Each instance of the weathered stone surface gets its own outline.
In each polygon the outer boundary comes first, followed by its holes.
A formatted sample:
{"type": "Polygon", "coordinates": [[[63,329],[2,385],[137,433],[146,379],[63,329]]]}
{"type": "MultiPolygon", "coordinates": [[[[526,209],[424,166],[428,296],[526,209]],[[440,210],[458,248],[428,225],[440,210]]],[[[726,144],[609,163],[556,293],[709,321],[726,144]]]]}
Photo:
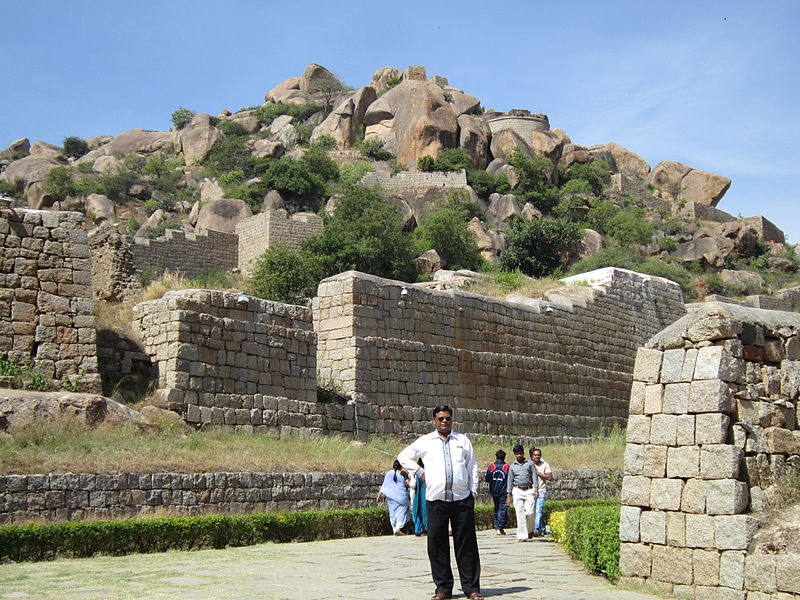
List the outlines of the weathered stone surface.
{"type": "Polygon", "coordinates": [[[800,595],[800,554],[793,554],[779,555],[775,557],[776,567],[776,586],[779,591],[800,595]]]}
{"type": "Polygon", "coordinates": [[[700,585],[715,586],[719,585],[720,555],[717,551],[708,551],[697,549],[693,551],[693,580],[696,585],[700,585]]]}
{"type": "Polygon", "coordinates": [[[655,383],[659,381],[663,352],[654,349],[642,348],[638,348],[637,353],[633,376],[635,380],[651,383],[655,383]]]}
{"type": "Polygon", "coordinates": [[[336,142],[338,148],[343,150],[352,147],[364,126],[364,117],[369,106],[378,98],[374,88],[367,86],[346,95],[334,108],[324,121],[317,126],[312,133],[311,142],[315,141],[322,135],[331,135],[336,142]]]}
{"type": "Polygon", "coordinates": [[[624,542],[638,542],[640,538],[640,520],[642,512],[640,507],[622,506],[620,510],[620,540],[624,542]]]}
{"type": "MultiPolygon", "coordinates": [[[[659,511],[641,511],[640,530],[641,541],[645,543],[658,544],[664,544],[666,537],[666,513],[659,511]]],[[[629,541],[639,541],[637,540],[626,540],[629,541]]]]}
{"type": "Polygon", "coordinates": [[[381,92],[386,88],[389,81],[392,80],[402,80],[403,72],[393,67],[386,66],[378,69],[373,73],[370,84],[376,91],[381,92]]]}
{"type": "Polygon", "coordinates": [[[715,379],[710,380],[696,380],[691,383],[688,410],[692,413],[702,413],[706,412],[725,413],[732,413],[735,407],[733,396],[729,387],[725,382],[715,379]]]}
{"type": "Polygon", "coordinates": [[[651,421],[651,417],[643,415],[630,415],[628,421],[628,426],[626,430],[626,439],[628,443],[646,444],[650,443],[651,421]]]}
{"type": "Polygon", "coordinates": [[[466,114],[462,114],[458,117],[457,122],[459,129],[459,146],[463,148],[470,160],[472,167],[481,170],[485,169],[489,162],[489,147],[491,135],[491,131],[485,120],[476,116],[466,114]]]}
{"type": "Polygon", "coordinates": [[[715,207],[730,186],[731,180],[725,177],[712,173],[693,169],[684,164],[672,161],[663,161],[654,167],[645,180],[647,184],[652,184],[660,191],[662,198],[674,201],[682,200],[715,207]]]}
{"type": "Polygon", "coordinates": [[[512,217],[520,215],[521,211],[515,195],[511,194],[506,194],[502,195],[497,193],[492,193],[489,198],[490,203],[487,211],[487,215],[495,225],[503,224],[512,217]]]}
{"type": "Polygon", "coordinates": [[[662,510],[680,510],[681,498],[684,481],[677,479],[652,479],[650,489],[650,507],[662,510]]]}
{"type": "Polygon", "coordinates": [[[649,577],[651,573],[651,546],[645,544],[623,543],[620,546],[620,569],[621,575],[631,577],[649,577]]]}
{"type": "Polygon", "coordinates": [[[85,207],[87,216],[95,222],[106,221],[113,221],[115,214],[114,205],[106,196],[98,194],[91,194],[86,198],[85,207]]]}
{"type": "Polygon", "coordinates": [[[713,516],[690,513],[686,515],[686,546],[690,548],[715,548],[714,539],[715,524],[713,516]]]}
{"type": "Polygon", "coordinates": [[[243,220],[253,216],[252,210],[245,201],[238,199],[223,199],[225,198],[208,203],[200,209],[196,226],[197,230],[208,229],[230,233],[236,232],[236,224],[243,220]]]}
{"type": "Polygon", "coordinates": [[[680,447],[672,447],[668,449],[667,457],[666,474],[668,478],[691,478],[698,477],[700,466],[700,449],[694,446],[682,446],[680,447]]]}
{"type": "Polygon", "coordinates": [[[675,446],[677,443],[677,427],[678,423],[676,415],[660,414],[654,414],[652,418],[650,433],[650,442],[654,444],[658,444],[666,446],[675,446]]]}
{"type": "Polygon", "coordinates": [[[690,383],[673,383],[665,386],[664,390],[663,407],[663,413],[680,415],[688,413],[688,408],[690,388],[690,383]]]}
{"type": "Polygon", "coordinates": [[[534,156],[541,155],[546,157],[556,164],[560,158],[564,144],[570,141],[565,132],[560,129],[555,130],[549,130],[545,131],[541,130],[534,131],[530,140],[526,140],[534,156]]]}
{"type": "Polygon", "coordinates": [[[613,165],[610,167],[618,172],[639,179],[644,179],[650,171],[650,167],[647,162],[638,155],[628,150],[614,141],[606,145],[606,148],[613,158],[613,165]]]}
{"type": "Polygon", "coordinates": [[[699,444],[723,444],[727,442],[729,437],[730,417],[727,415],[719,413],[705,413],[696,415],[696,420],[695,441],[699,444]]]}
{"type": "Polygon", "coordinates": [[[720,479],[718,480],[708,480],[704,482],[704,488],[706,496],[706,511],[709,514],[724,515],[729,515],[742,513],[747,507],[749,499],[748,488],[746,483],[732,479],[720,479]]]}
{"type": "Polygon", "coordinates": [[[715,543],[717,547],[722,550],[746,550],[758,526],[758,520],[749,515],[722,515],[714,517],[715,525],[715,543]]]}
{"type": "Polygon", "coordinates": [[[666,543],[671,546],[682,547],[686,546],[686,514],[675,511],[668,511],[666,514],[666,543]]]}
{"type": "Polygon", "coordinates": [[[694,379],[720,379],[727,382],[744,383],[744,361],[733,357],[723,346],[708,346],[698,350],[697,364],[695,370],[694,379]]]}
{"type": "Polygon", "coordinates": [[[644,414],[654,414],[663,412],[663,402],[664,386],[660,384],[652,384],[646,386],[645,390],[644,409],[644,414]]]}
{"type": "Polygon", "coordinates": [[[700,454],[700,473],[702,478],[707,479],[734,479],[738,477],[739,467],[742,457],[742,450],[732,445],[722,444],[707,444],[702,446],[700,454]]]}
{"type": "Polygon", "coordinates": [[[705,512],[705,503],[706,499],[705,494],[704,481],[699,479],[688,479],[685,484],[682,493],[680,510],[689,513],[695,513],[699,514],[705,512]]]}
{"type": "Polygon", "coordinates": [[[515,148],[519,148],[526,156],[533,156],[533,152],[527,142],[517,133],[510,129],[504,129],[493,134],[491,139],[490,148],[491,153],[495,160],[500,159],[506,161],[513,153],[515,148]]]}
{"type": "Polygon", "coordinates": [[[654,546],[652,549],[652,577],[658,581],[679,584],[690,584],[692,581],[692,549],[675,548],[666,546],[654,546]]]}
{"type": "Polygon", "coordinates": [[[129,154],[137,152],[144,153],[148,153],[161,151],[172,152],[172,137],[170,132],[144,130],[136,128],[122,133],[112,138],[109,142],[102,146],[101,152],[107,155],[129,154]]]}
{"type": "Polygon", "coordinates": [[[776,566],[776,555],[751,554],[746,557],[744,573],[744,588],[750,590],[756,590],[763,593],[771,593],[777,591],[776,566]]]}
{"type": "Polygon", "coordinates": [[[435,249],[430,249],[425,252],[416,259],[415,264],[420,271],[427,274],[431,274],[439,270],[443,267],[442,261],[438,253],[435,249]]]}
{"type": "Polygon", "coordinates": [[[624,505],[646,507],[650,507],[651,481],[649,478],[636,476],[624,476],[621,494],[621,503],[624,505]]]}
{"type": "Polygon", "coordinates": [[[642,461],[642,474],[648,477],[657,478],[664,477],[666,471],[667,455],[667,446],[645,445],[642,461]]]}
{"type": "Polygon", "coordinates": [[[211,202],[222,199],[224,195],[222,188],[216,180],[217,179],[204,179],[200,184],[200,201],[203,203],[211,202]]]}
{"type": "Polygon", "coordinates": [[[265,102],[270,103],[278,103],[282,102],[287,103],[296,103],[294,102],[286,102],[288,100],[294,99],[295,96],[306,98],[306,96],[300,92],[300,77],[292,77],[281,83],[265,94],[265,102]]]}
{"type": "Polygon", "coordinates": [[[737,551],[723,551],[720,555],[719,585],[738,590],[743,589],[744,581],[745,553],[737,551]]]}
{"type": "Polygon", "coordinates": [[[224,137],[220,130],[211,124],[210,115],[202,113],[194,116],[188,125],[175,132],[174,141],[175,147],[184,157],[186,164],[190,165],[205,158],[215,143],[224,137]]]}

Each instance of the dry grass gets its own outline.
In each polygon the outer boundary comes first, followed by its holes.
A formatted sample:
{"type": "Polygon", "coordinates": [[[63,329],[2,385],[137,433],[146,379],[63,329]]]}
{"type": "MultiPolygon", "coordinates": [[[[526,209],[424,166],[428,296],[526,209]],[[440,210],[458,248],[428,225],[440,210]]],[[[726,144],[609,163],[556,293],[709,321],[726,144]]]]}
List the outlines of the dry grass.
{"type": "MultiPolygon", "coordinates": [[[[129,426],[118,427],[104,426],[93,429],[74,422],[63,421],[33,426],[0,440],[0,472],[6,474],[77,472],[101,473],[114,472],[205,472],[228,471],[281,472],[382,472],[390,468],[392,460],[409,441],[400,439],[374,438],[365,444],[334,436],[298,437],[277,437],[265,435],[236,434],[220,430],[184,433],[179,431],[141,432],[129,426]]],[[[553,445],[544,447],[545,459],[557,470],[584,468],[621,469],[625,437],[617,432],[608,437],[577,445],[553,445]]],[[[493,462],[498,445],[489,438],[474,437],[474,444],[481,468],[493,462]]],[[[505,447],[506,452],[512,460],[511,447],[505,447]]]]}
{"type": "Polygon", "coordinates": [[[465,291],[498,299],[504,299],[507,295],[512,294],[534,298],[541,298],[546,292],[565,286],[560,280],[553,278],[534,279],[522,276],[517,279],[511,278],[505,279],[501,277],[499,281],[494,277],[482,277],[468,287],[465,291]]]}

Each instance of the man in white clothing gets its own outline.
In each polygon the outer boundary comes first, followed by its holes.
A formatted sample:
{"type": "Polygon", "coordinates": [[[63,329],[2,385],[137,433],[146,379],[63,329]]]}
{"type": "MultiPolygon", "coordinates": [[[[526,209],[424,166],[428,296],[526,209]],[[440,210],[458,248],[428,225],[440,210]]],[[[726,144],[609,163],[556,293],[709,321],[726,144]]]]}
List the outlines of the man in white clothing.
{"type": "Polygon", "coordinates": [[[471,443],[466,436],[452,431],[453,410],[447,406],[438,406],[433,411],[434,431],[419,438],[400,453],[398,459],[403,467],[412,475],[420,474],[426,482],[426,503],[428,519],[428,533],[427,546],[432,575],[437,590],[431,600],[447,600],[451,598],[454,580],[450,562],[450,550],[448,526],[452,528],[453,541],[462,590],[467,598],[474,600],[483,600],[480,590],[480,562],[475,527],[474,504],[478,491],[478,467],[471,443]],[[425,467],[421,469],[415,461],[422,457],[425,467]]]}
{"type": "Polygon", "coordinates": [[[545,525],[543,515],[543,510],[547,495],[546,482],[554,479],[550,465],[542,458],[542,451],[538,448],[531,448],[530,453],[531,458],[537,472],[538,480],[538,496],[536,500],[535,511],[535,518],[533,536],[538,537],[545,535],[545,525]]]}

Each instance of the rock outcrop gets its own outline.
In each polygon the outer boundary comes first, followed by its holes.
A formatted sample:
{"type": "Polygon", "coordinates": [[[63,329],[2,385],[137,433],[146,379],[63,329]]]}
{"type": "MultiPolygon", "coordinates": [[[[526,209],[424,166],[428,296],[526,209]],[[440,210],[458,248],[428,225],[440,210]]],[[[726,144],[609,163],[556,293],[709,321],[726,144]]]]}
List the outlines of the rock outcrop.
{"type": "Polygon", "coordinates": [[[237,223],[245,219],[253,216],[252,211],[247,203],[239,199],[222,198],[211,202],[203,206],[199,212],[196,225],[196,230],[202,230],[207,229],[229,233],[235,233],[237,223]]]}
{"type": "Polygon", "coordinates": [[[654,167],[645,179],[646,183],[652,185],[659,191],[662,198],[675,201],[693,202],[715,207],[728,189],[731,183],[729,178],[709,172],[694,169],[682,163],[671,161],[663,161],[654,167]]]}

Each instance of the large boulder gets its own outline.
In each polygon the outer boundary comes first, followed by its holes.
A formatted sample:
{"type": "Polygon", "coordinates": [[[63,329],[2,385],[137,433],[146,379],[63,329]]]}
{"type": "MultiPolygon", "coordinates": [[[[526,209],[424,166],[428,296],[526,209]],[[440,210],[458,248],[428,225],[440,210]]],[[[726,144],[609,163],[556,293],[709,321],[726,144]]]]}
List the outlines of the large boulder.
{"type": "Polygon", "coordinates": [[[200,199],[201,203],[206,203],[218,200],[224,197],[224,193],[223,190],[216,179],[212,179],[204,178],[199,187],[200,195],[200,199]]]}
{"type": "Polygon", "coordinates": [[[63,157],[63,150],[61,147],[39,140],[37,140],[30,148],[29,154],[32,156],[43,156],[55,158],[63,157]]]}
{"type": "Polygon", "coordinates": [[[85,205],[85,211],[88,217],[96,223],[103,221],[113,222],[115,216],[114,205],[109,198],[104,195],[98,194],[91,194],[86,198],[85,205]]]}
{"type": "Polygon", "coordinates": [[[562,257],[562,261],[565,266],[570,266],[582,259],[590,256],[600,251],[604,246],[603,238],[600,233],[592,229],[583,229],[581,239],[572,247],[567,250],[562,257]]]}
{"type": "Polygon", "coordinates": [[[727,285],[741,290],[747,294],[752,294],[761,292],[765,284],[765,282],[762,276],[753,272],[742,270],[723,269],[720,273],[721,280],[727,285]]]}
{"type": "Polygon", "coordinates": [[[172,141],[172,136],[171,132],[156,131],[137,129],[132,129],[116,136],[107,143],[100,147],[100,151],[107,155],[126,154],[134,153],[169,152],[173,152],[172,141]]]}
{"type": "Polygon", "coordinates": [[[614,164],[610,165],[611,169],[637,179],[644,179],[650,171],[650,167],[648,163],[638,155],[628,150],[615,142],[611,142],[605,146],[614,160],[614,164]]]}
{"type": "Polygon", "coordinates": [[[17,189],[24,192],[29,208],[40,208],[44,194],[42,187],[46,174],[55,167],[64,165],[53,157],[40,155],[30,155],[11,162],[8,166],[0,175],[0,180],[13,184],[17,189]]]}
{"type": "Polygon", "coordinates": [[[509,182],[510,188],[513,190],[519,186],[519,178],[515,169],[504,160],[499,158],[494,158],[486,168],[486,172],[493,175],[497,175],[501,174],[505,175],[509,182]]]}
{"type": "Polygon", "coordinates": [[[497,225],[504,223],[513,216],[519,216],[521,212],[516,196],[512,194],[506,194],[502,195],[498,193],[494,193],[489,196],[489,205],[487,211],[487,218],[492,222],[497,225]]]}
{"type": "Polygon", "coordinates": [[[555,164],[560,159],[563,146],[571,141],[564,131],[560,129],[555,130],[537,130],[533,132],[532,137],[529,143],[533,155],[542,155],[548,158],[555,164]]]}
{"type": "Polygon", "coordinates": [[[265,95],[265,103],[275,103],[294,104],[299,98],[304,102],[308,100],[307,95],[300,91],[300,77],[292,77],[276,86],[265,95]]]}
{"type": "Polygon", "coordinates": [[[491,140],[490,149],[491,153],[495,159],[507,160],[518,146],[522,152],[528,156],[533,156],[533,152],[528,144],[521,136],[511,129],[503,129],[493,134],[491,140]]]}
{"type": "Polygon", "coordinates": [[[205,158],[215,143],[224,138],[222,132],[211,124],[211,118],[209,114],[202,113],[194,116],[188,125],[175,132],[174,140],[176,149],[183,154],[186,164],[190,165],[205,158]]]}
{"type": "Polygon", "coordinates": [[[564,144],[558,164],[566,168],[575,163],[582,164],[590,163],[592,160],[592,156],[588,148],[570,142],[564,144]]]}
{"type": "Polygon", "coordinates": [[[262,202],[262,211],[281,210],[285,210],[285,201],[279,191],[275,190],[270,190],[265,196],[262,202]]]}
{"type": "Polygon", "coordinates": [[[413,79],[403,81],[370,105],[365,116],[365,123],[368,127],[386,121],[392,121],[392,127],[397,143],[396,155],[399,161],[407,166],[414,167],[420,157],[427,155],[436,157],[443,149],[456,147],[458,126],[455,113],[445,98],[442,89],[432,83],[413,79]]]}
{"type": "Polygon", "coordinates": [[[711,266],[719,268],[725,264],[725,259],[734,249],[734,242],[728,238],[719,235],[709,230],[705,229],[698,232],[698,235],[693,239],[679,245],[675,252],[675,256],[680,260],[684,262],[688,262],[702,259],[711,266]]]}
{"type": "Polygon", "coordinates": [[[255,133],[261,128],[261,124],[254,110],[246,110],[231,115],[228,120],[239,125],[249,134],[255,133]]]}
{"type": "Polygon", "coordinates": [[[731,184],[731,180],[726,177],[709,172],[693,169],[685,164],[673,161],[664,161],[655,166],[645,179],[646,183],[655,186],[658,190],[662,198],[675,201],[682,200],[688,202],[693,202],[710,206],[716,206],[731,184]]]}
{"type": "Polygon", "coordinates": [[[502,230],[487,228],[478,217],[474,217],[469,223],[467,227],[468,231],[472,232],[480,253],[485,259],[494,264],[498,264],[500,255],[505,248],[505,234],[502,230]]]}
{"type": "Polygon", "coordinates": [[[249,206],[244,200],[224,198],[209,203],[203,206],[198,213],[197,222],[195,226],[197,230],[207,229],[229,233],[235,233],[236,224],[245,219],[252,217],[253,213],[249,206]]]}
{"type": "Polygon", "coordinates": [[[150,215],[135,233],[133,237],[147,237],[148,231],[158,227],[167,221],[167,213],[162,209],[157,209],[150,215]]]}
{"type": "Polygon", "coordinates": [[[421,254],[420,256],[415,259],[415,263],[418,270],[423,273],[430,275],[443,268],[443,263],[438,253],[435,249],[430,249],[421,254]]]}
{"type": "Polygon", "coordinates": [[[322,123],[315,128],[311,137],[312,143],[322,135],[329,135],[333,137],[339,149],[344,150],[352,147],[358,138],[364,123],[364,117],[369,106],[378,98],[374,88],[367,86],[347,95],[331,112],[322,123]]]}
{"type": "Polygon", "coordinates": [[[466,93],[458,89],[450,87],[444,87],[444,95],[457,117],[466,114],[471,113],[480,107],[480,100],[476,97],[466,93]]]}
{"type": "Polygon", "coordinates": [[[759,232],[753,225],[743,221],[732,221],[717,225],[711,229],[717,235],[729,239],[733,242],[733,249],[739,258],[749,258],[755,253],[759,236],[759,232]]]}
{"type": "Polygon", "coordinates": [[[15,140],[4,150],[0,152],[0,158],[11,158],[16,157],[20,158],[29,155],[31,148],[30,142],[28,138],[22,138],[15,140]]]}
{"type": "Polygon", "coordinates": [[[334,74],[324,67],[318,64],[312,63],[307,66],[303,76],[300,77],[299,86],[300,91],[307,93],[312,93],[321,86],[330,85],[338,86],[341,90],[342,84],[334,74]]]}
{"type": "Polygon", "coordinates": [[[12,432],[34,425],[71,419],[90,426],[96,426],[104,423],[118,425],[129,423],[146,430],[151,427],[148,421],[137,412],[108,398],[94,394],[63,392],[43,392],[5,389],[0,391],[0,430],[12,432]]]}
{"type": "Polygon", "coordinates": [[[254,157],[279,158],[284,155],[285,149],[284,147],[280,142],[264,139],[254,140],[252,147],[254,157]]]}
{"type": "Polygon", "coordinates": [[[458,117],[457,121],[459,129],[459,146],[463,148],[468,157],[473,168],[484,170],[489,162],[489,148],[491,136],[491,131],[488,125],[484,119],[471,115],[463,114],[458,117]]]}
{"type": "Polygon", "coordinates": [[[373,74],[369,85],[375,89],[378,93],[383,92],[391,80],[395,80],[402,79],[403,72],[393,67],[385,66],[376,70],[373,74]]]}
{"type": "Polygon", "coordinates": [[[395,155],[397,154],[397,137],[395,133],[393,118],[385,121],[381,121],[372,125],[367,126],[365,130],[365,140],[379,140],[383,145],[383,149],[395,155]]]}

